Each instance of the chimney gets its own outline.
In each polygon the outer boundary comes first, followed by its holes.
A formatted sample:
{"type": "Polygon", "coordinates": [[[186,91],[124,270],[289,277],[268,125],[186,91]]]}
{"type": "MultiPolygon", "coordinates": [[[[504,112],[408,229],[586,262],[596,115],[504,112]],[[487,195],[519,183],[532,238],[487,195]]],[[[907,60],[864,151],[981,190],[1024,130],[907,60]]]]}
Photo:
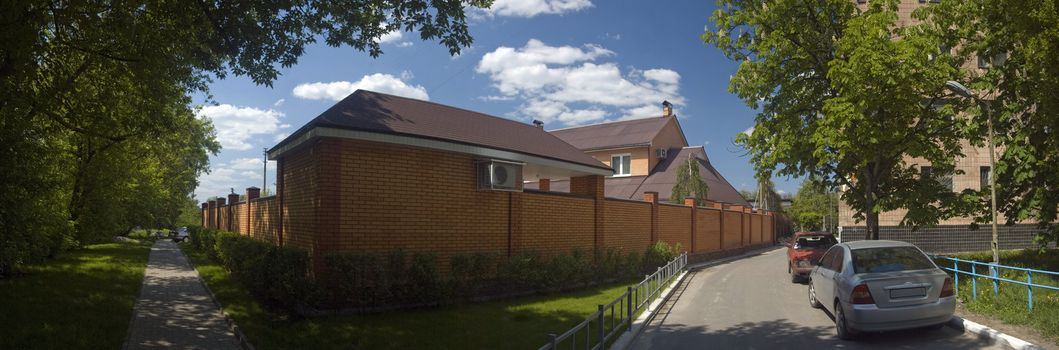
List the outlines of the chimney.
{"type": "Polygon", "coordinates": [[[533,123],[535,127],[539,128],[543,128],[543,122],[539,120],[533,120],[532,123],[533,123]]]}
{"type": "Polygon", "coordinates": [[[662,102],[663,108],[662,117],[669,117],[673,115],[672,110],[672,104],[666,100],[662,102]]]}

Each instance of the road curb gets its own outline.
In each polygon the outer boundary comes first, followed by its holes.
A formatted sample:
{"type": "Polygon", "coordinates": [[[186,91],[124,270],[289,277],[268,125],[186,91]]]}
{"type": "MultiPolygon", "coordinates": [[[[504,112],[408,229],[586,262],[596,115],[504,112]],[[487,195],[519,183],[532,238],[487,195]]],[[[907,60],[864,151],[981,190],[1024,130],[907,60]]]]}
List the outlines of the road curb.
{"type": "Polygon", "coordinates": [[[1039,350],[1043,348],[1023,340],[1006,334],[986,326],[963,318],[955,315],[948,322],[949,326],[957,329],[977,334],[980,338],[989,339],[995,342],[1016,350],[1039,350]]]}
{"type": "Polygon", "coordinates": [[[661,292],[661,297],[649,304],[645,312],[632,322],[631,331],[626,332],[611,344],[610,348],[615,349],[627,349],[632,343],[641,333],[647,323],[654,319],[661,305],[669,300],[676,288],[682,284],[687,276],[689,271],[696,270],[715,265],[721,264],[759,254],[777,248],[774,246],[768,246],[762,248],[749,251],[742,254],[712,261],[703,262],[687,266],[684,272],[681,273],[674,282],[661,292]]]}

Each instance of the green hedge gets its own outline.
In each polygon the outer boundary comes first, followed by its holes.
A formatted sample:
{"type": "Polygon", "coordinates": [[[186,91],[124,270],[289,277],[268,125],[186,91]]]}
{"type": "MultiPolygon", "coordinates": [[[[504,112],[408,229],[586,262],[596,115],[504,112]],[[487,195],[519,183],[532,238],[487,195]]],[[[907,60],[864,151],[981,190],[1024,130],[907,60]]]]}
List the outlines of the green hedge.
{"type": "Polygon", "coordinates": [[[193,228],[188,231],[191,242],[194,247],[219,262],[243,285],[265,304],[292,311],[298,306],[306,304],[313,291],[313,283],[309,276],[310,260],[308,253],[303,250],[287,247],[277,247],[270,243],[260,241],[233,233],[201,228],[193,228]]]}
{"type": "Polygon", "coordinates": [[[642,254],[610,248],[593,256],[578,249],[549,257],[533,251],[509,257],[494,253],[474,252],[453,255],[450,259],[448,273],[439,272],[437,255],[430,253],[406,253],[399,251],[384,253],[348,252],[326,254],[322,258],[324,267],[315,280],[310,277],[310,258],[306,252],[297,248],[281,247],[233,233],[195,227],[190,229],[190,241],[193,246],[224,266],[238,282],[244,285],[264,304],[292,311],[306,305],[327,309],[340,308],[370,308],[409,305],[442,304],[479,297],[538,291],[557,291],[612,281],[637,278],[672,260],[680,249],[680,245],[671,246],[663,242],[655,243],[642,254]]]}

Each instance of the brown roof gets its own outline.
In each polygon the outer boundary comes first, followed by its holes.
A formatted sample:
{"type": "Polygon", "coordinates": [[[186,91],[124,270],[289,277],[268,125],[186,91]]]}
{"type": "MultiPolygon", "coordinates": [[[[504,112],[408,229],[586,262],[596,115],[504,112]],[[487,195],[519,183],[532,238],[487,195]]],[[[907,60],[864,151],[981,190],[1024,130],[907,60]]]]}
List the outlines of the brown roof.
{"type": "Polygon", "coordinates": [[[357,90],[325,111],[275,146],[274,150],[295,139],[301,134],[315,127],[329,127],[410,136],[455,142],[532,155],[609,170],[611,168],[560,139],[538,127],[507,119],[436,103],[364,90],[357,90]]]}
{"type": "Polygon", "coordinates": [[[647,118],[613,122],[553,130],[549,132],[561,139],[582,150],[589,150],[650,144],[672,117],[651,117],[647,118]]]}
{"type": "MultiPolygon", "coordinates": [[[[668,201],[676,181],[676,173],[680,165],[679,161],[688,159],[689,155],[698,162],[700,175],[704,178],[709,187],[707,199],[720,202],[749,206],[749,202],[712,166],[704,150],[701,146],[669,150],[669,157],[656,166],[651,176],[608,177],[605,181],[605,197],[637,200],[642,199],[644,192],[649,191],[658,192],[661,201],[668,201]]],[[[569,192],[569,181],[552,181],[550,185],[551,191],[560,192],[569,192]]],[[[536,189],[537,183],[526,183],[525,188],[536,189]]]]}

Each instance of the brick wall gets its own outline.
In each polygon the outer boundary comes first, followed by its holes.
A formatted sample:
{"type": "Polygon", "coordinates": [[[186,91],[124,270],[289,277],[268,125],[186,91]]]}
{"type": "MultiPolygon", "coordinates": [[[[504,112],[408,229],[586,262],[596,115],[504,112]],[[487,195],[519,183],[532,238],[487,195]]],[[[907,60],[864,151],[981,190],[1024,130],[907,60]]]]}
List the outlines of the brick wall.
{"type": "Polygon", "coordinates": [[[651,221],[651,205],[645,202],[614,199],[606,199],[605,207],[604,234],[606,238],[605,246],[626,250],[641,252],[646,250],[650,243],[651,221]]]}
{"type": "Polygon", "coordinates": [[[230,220],[226,227],[229,227],[229,231],[239,233],[245,235],[244,229],[245,223],[245,202],[241,202],[228,205],[228,210],[230,213],[228,220],[230,220]]]}
{"type": "Polygon", "coordinates": [[[720,223],[721,211],[710,209],[696,209],[696,251],[704,252],[705,251],[716,251],[721,249],[721,236],[720,223]]]}
{"type": "MultiPolygon", "coordinates": [[[[323,138],[316,142],[287,154],[280,161],[279,196],[256,198],[230,206],[233,214],[228,216],[228,206],[207,207],[203,213],[209,227],[227,228],[230,219],[234,231],[262,240],[307,249],[315,258],[328,252],[353,251],[387,252],[399,250],[407,253],[428,252],[436,254],[441,271],[447,271],[451,255],[472,252],[493,252],[505,256],[528,252],[539,252],[548,255],[579,250],[589,255],[596,249],[612,248],[643,253],[653,239],[680,244],[686,250],[702,253],[716,251],[723,249],[735,249],[772,242],[771,216],[749,212],[741,206],[710,202],[704,207],[656,203],[657,195],[643,201],[604,199],[602,177],[590,176],[571,179],[571,193],[537,192],[500,192],[476,190],[475,158],[467,155],[404,146],[352,140],[323,138]],[[209,225],[212,215],[222,215],[215,225],[209,225]]],[[[318,269],[322,259],[314,259],[318,269]]]]}
{"type": "Polygon", "coordinates": [[[692,249],[692,244],[691,240],[692,232],[691,208],[689,207],[666,204],[659,204],[658,230],[659,228],[658,240],[671,244],[680,244],[684,250],[688,250],[692,249]]]}
{"type": "Polygon", "coordinates": [[[520,210],[521,224],[518,247],[520,251],[535,251],[547,254],[552,254],[579,250],[590,254],[594,249],[594,199],[578,198],[569,195],[533,193],[522,193],[520,210]]]}

